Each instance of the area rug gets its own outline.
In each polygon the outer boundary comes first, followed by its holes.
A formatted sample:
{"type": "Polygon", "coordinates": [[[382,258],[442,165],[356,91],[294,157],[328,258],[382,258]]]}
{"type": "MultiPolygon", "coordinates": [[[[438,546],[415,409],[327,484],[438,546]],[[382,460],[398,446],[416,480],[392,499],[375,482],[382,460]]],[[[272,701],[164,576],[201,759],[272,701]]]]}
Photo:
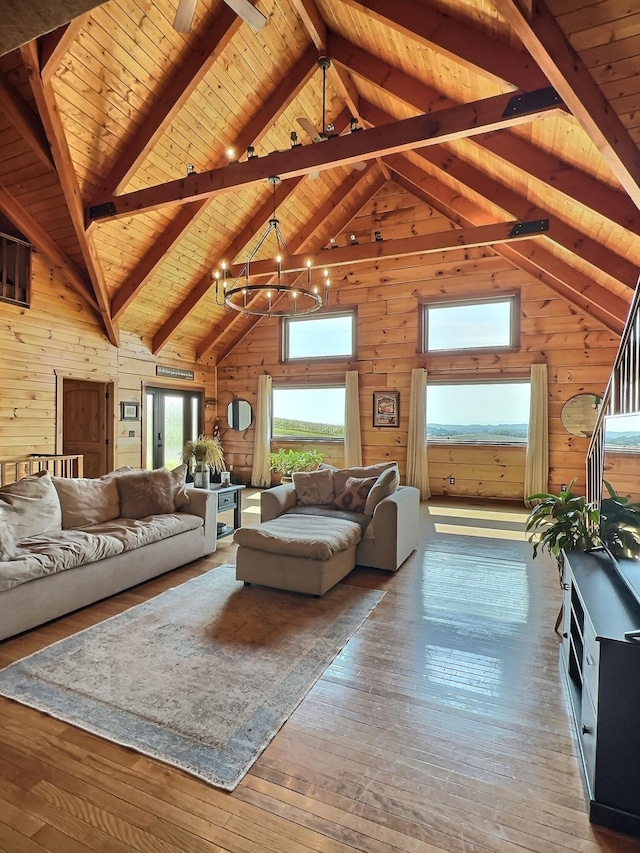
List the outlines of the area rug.
{"type": "Polygon", "coordinates": [[[125,612],[67,638],[5,668],[0,673],[0,694],[32,707],[91,732],[182,769],[218,787],[232,791],[322,673],[383,597],[384,592],[339,583],[320,599],[236,582],[234,566],[225,565],[187,582],[125,612]]]}

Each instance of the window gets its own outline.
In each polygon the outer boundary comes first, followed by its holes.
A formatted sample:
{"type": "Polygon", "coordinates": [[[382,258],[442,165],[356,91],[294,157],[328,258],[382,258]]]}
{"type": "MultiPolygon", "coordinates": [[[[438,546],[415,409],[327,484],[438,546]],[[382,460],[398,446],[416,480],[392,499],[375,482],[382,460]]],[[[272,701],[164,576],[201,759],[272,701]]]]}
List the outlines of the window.
{"type": "Polygon", "coordinates": [[[349,358],[355,356],[355,313],[351,311],[316,316],[283,318],[283,361],[296,359],[349,358]]]}
{"type": "Polygon", "coordinates": [[[623,452],[636,451],[640,451],[640,414],[635,413],[631,414],[608,416],[605,419],[605,447],[607,451],[618,451],[623,452]]]}
{"type": "Polygon", "coordinates": [[[272,435],[273,439],[340,441],[344,441],[345,403],[345,386],[340,386],[298,387],[274,388],[272,394],[273,398],[272,435]]]}
{"type": "Polygon", "coordinates": [[[423,325],[423,352],[436,352],[465,349],[483,349],[512,348],[517,346],[518,336],[519,300],[515,294],[501,297],[452,302],[431,303],[424,306],[423,325]]]}
{"type": "Polygon", "coordinates": [[[530,381],[505,381],[483,382],[479,381],[464,383],[430,383],[427,389],[427,437],[429,441],[456,443],[526,444],[529,418],[530,381]]]}
{"type": "Polygon", "coordinates": [[[0,299],[4,301],[28,306],[30,298],[31,261],[31,247],[28,243],[0,232],[0,299]]]}

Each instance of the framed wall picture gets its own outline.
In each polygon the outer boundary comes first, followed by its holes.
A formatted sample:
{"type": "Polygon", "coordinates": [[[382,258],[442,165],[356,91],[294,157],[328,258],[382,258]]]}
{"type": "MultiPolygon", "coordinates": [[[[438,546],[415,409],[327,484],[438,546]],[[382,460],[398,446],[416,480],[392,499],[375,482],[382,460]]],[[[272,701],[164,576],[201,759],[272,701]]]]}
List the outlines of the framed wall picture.
{"type": "Polygon", "coordinates": [[[373,391],[373,427],[399,427],[399,391],[373,391]]]}
{"type": "Polygon", "coordinates": [[[139,418],[139,404],[136,402],[120,402],[120,420],[125,421],[137,421],[139,418]]]}

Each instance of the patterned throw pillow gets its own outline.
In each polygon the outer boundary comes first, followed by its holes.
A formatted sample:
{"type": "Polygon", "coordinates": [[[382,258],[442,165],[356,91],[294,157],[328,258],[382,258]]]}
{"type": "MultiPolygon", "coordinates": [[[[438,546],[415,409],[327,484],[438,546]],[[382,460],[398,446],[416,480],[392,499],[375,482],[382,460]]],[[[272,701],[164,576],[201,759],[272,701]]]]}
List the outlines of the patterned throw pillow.
{"type": "Polygon", "coordinates": [[[376,506],[385,498],[397,491],[399,484],[399,471],[397,466],[393,466],[382,473],[377,479],[367,498],[364,513],[370,515],[372,515],[376,506]]]}
{"type": "Polygon", "coordinates": [[[376,481],[377,477],[361,478],[349,477],[346,482],[345,488],[336,498],[334,504],[335,508],[354,512],[363,513],[365,508],[367,498],[376,481]]]}
{"type": "Polygon", "coordinates": [[[163,468],[152,470],[136,471],[117,477],[116,481],[120,499],[120,512],[122,517],[139,519],[154,515],[172,513],[177,509],[189,503],[189,497],[184,487],[186,472],[186,465],[182,465],[171,471],[163,468]]]}

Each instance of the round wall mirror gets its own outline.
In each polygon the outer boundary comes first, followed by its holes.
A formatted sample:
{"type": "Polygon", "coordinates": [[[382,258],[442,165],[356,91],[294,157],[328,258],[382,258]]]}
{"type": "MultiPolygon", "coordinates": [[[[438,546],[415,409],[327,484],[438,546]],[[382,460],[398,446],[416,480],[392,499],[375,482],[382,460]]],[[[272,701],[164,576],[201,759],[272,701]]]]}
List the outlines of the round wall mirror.
{"type": "Polygon", "coordinates": [[[234,399],[228,404],[227,411],[227,421],[230,428],[236,430],[245,430],[250,426],[252,419],[252,410],[249,402],[242,399],[234,399]]]}
{"type": "Polygon", "coordinates": [[[564,427],[569,433],[582,437],[591,437],[598,416],[601,399],[599,395],[582,393],[571,397],[564,405],[561,412],[561,420],[564,427]]]}

